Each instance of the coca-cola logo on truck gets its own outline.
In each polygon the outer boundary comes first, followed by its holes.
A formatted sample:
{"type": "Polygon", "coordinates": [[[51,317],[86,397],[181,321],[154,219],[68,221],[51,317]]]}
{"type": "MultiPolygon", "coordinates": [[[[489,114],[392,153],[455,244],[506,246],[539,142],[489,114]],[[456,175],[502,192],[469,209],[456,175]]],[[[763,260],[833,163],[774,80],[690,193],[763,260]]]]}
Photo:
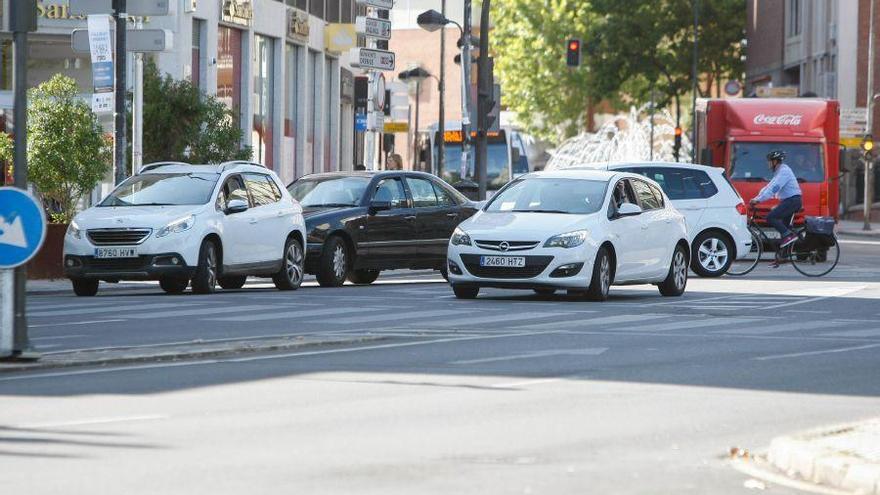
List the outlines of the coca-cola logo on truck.
{"type": "Polygon", "coordinates": [[[759,125],[772,125],[793,126],[797,126],[801,124],[802,116],[801,114],[792,114],[770,115],[762,113],[755,116],[753,120],[754,124],[759,125]]]}

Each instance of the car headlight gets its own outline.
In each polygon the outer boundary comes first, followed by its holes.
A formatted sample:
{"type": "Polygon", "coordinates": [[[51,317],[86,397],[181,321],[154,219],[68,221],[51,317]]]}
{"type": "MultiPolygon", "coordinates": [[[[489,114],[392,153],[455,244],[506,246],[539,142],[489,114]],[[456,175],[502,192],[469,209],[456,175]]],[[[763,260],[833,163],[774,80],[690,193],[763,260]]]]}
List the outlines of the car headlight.
{"type": "Polygon", "coordinates": [[[82,239],[82,231],[74,220],[68,225],[67,234],[68,235],[76,239],[82,239]]]}
{"type": "Polygon", "coordinates": [[[451,241],[452,245],[464,245],[468,246],[472,245],[470,236],[462,230],[460,228],[456,227],[451,237],[451,241]]]}
{"type": "Polygon", "coordinates": [[[172,234],[186,231],[192,228],[195,222],[195,215],[189,215],[189,216],[176,220],[163,227],[156,232],[156,237],[159,238],[172,234]]]}
{"type": "Polygon", "coordinates": [[[580,230],[557,235],[552,237],[545,242],[544,247],[552,247],[571,248],[579,246],[585,242],[588,236],[588,231],[584,230],[580,230]]]}

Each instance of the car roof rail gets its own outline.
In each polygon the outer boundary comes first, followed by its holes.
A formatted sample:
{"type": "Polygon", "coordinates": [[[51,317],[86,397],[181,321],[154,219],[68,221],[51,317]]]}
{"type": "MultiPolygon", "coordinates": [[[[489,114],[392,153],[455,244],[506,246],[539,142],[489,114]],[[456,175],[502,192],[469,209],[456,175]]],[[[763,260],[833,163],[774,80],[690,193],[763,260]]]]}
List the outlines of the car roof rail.
{"type": "Polygon", "coordinates": [[[157,169],[164,166],[179,165],[189,166],[191,165],[185,162],[175,161],[160,161],[158,162],[153,162],[145,165],[141,167],[137,173],[139,174],[148,171],[152,170],[157,169]]]}
{"type": "Polygon", "coordinates": [[[233,160],[231,161],[227,161],[220,164],[220,171],[222,172],[228,169],[228,168],[232,168],[245,165],[254,166],[266,169],[267,167],[259,163],[249,161],[245,160],[233,160]]]}

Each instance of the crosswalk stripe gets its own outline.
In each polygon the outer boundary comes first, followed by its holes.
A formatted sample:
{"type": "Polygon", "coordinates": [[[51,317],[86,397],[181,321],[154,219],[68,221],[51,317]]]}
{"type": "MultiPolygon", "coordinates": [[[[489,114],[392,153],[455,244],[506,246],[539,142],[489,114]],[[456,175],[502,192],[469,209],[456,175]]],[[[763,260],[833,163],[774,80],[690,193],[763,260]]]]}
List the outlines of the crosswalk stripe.
{"type": "Polygon", "coordinates": [[[547,313],[508,314],[479,317],[463,318],[459,318],[428,323],[425,327],[437,327],[444,328],[460,326],[473,328],[473,326],[507,322],[512,321],[520,321],[542,319],[548,319],[566,315],[573,316],[578,316],[574,313],[562,312],[551,312],[547,313]]]}
{"type": "Polygon", "coordinates": [[[215,318],[204,318],[203,321],[242,322],[248,322],[287,319],[293,319],[297,321],[310,317],[343,314],[349,313],[385,310],[389,310],[389,308],[381,307],[354,307],[350,308],[328,308],[309,310],[259,313],[244,315],[215,318]]]}
{"type": "Polygon", "coordinates": [[[108,302],[81,303],[59,304],[34,304],[29,302],[27,305],[29,311],[44,311],[68,308],[83,308],[90,307],[105,306],[108,302]]]}
{"type": "Polygon", "coordinates": [[[843,325],[845,323],[825,321],[797,321],[781,325],[772,324],[768,324],[764,326],[757,326],[742,328],[716,331],[710,333],[721,334],[752,335],[761,335],[778,333],[791,331],[808,330],[823,328],[831,328],[843,325]]]}
{"type": "Polygon", "coordinates": [[[175,310],[129,314],[124,315],[125,318],[144,319],[156,319],[173,317],[192,316],[207,315],[254,311],[271,311],[279,309],[277,305],[242,305],[238,306],[234,306],[175,310]]]}
{"type": "Polygon", "coordinates": [[[339,318],[326,320],[321,323],[330,324],[356,324],[360,323],[393,322],[410,319],[440,317],[444,316],[459,315],[464,313],[461,309],[453,310],[413,311],[415,312],[401,312],[391,309],[385,313],[380,315],[362,316],[357,316],[345,318],[339,318]]]}
{"type": "Polygon", "coordinates": [[[638,332],[658,332],[672,330],[683,330],[703,328],[709,328],[727,325],[735,325],[760,321],[762,320],[751,318],[718,317],[714,318],[686,321],[676,321],[658,324],[649,324],[638,326],[621,328],[612,330],[616,331],[627,332],[627,331],[638,332]]]}
{"type": "Polygon", "coordinates": [[[641,321],[663,319],[671,317],[674,315],[652,314],[642,314],[640,315],[619,315],[604,317],[584,319],[576,321],[553,322],[533,325],[528,324],[530,328],[541,328],[572,327],[579,328],[591,326],[635,323],[641,321]]]}
{"type": "Polygon", "coordinates": [[[880,328],[876,328],[872,329],[868,329],[852,330],[836,332],[832,332],[821,334],[819,336],[836,337],[880,337],[880,328]]]}
{"type": "MultiPolygon", "coordinates": [[[[137,311],[151,309],[162,309],[179,307],[182,305],[179,301],[174,303],[139,304],[125,305],[109,305],[91,308],[71,309],[67,310],[45,311],[33,312],[27,316],[36,317],[70,316],[99,313],[133,311],[137,311]]],[[[187,302],[188,305],[200,303],[187,302]]]]}

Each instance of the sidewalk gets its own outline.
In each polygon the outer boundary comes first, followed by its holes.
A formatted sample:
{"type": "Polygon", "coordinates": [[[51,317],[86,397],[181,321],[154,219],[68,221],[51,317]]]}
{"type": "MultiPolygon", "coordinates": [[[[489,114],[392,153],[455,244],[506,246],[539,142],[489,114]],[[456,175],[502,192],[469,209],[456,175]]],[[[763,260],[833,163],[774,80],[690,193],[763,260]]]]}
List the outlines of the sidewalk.
{"type": "Polygon", "coordinates": [[[880,238],[880,223],[872,223],[872,230],[868,231],[863,231],[863,222],[859,221],[839,220],[837,227],[837,234],[842,235],[864,236],[869,237],[875,237],[880,238]]]}
{"type": "Polygon", "coordinates": [[[809,482],[862,495],[880,495],[880,417],[854,423],[821,428],[774,439],[771,444],[766,458],[773,466],[792,478],[809,482]]]}

